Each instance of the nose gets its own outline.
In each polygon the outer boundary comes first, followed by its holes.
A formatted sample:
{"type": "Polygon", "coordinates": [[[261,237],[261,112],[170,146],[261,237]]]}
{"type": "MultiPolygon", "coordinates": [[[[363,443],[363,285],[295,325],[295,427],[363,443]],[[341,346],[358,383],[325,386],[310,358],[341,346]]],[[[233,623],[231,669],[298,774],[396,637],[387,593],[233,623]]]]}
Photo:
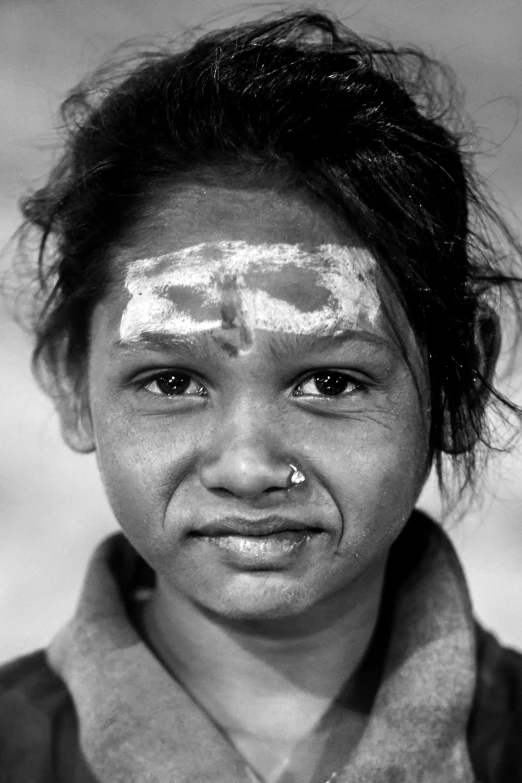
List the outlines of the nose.
{"type": "Polygon", "coordinates": [[[210,491],[225,494],[229,494],[239,498],[254,498],[286,490],[289,485],[289,479],[292,469],[271,436],[269,418],[259,411],[243,411],[236,409],[215,428],[212,434],[212,441],[206,449],[200,468],[200,480],[204,487],[210,491]]]}

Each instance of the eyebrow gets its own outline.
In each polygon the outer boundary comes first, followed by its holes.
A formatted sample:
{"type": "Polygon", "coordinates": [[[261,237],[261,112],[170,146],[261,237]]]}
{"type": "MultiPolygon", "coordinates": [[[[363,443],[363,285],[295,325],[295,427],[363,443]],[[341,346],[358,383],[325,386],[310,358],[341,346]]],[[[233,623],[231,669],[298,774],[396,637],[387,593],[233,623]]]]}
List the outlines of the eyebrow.
{"type": "MultiPolygon", "coordinates": [[[[315,333],[311,334],[273,333],[267,349],[272,357],[277,360],[283,359],[291,355],[335,349],[349,342],[361,342],[391,351],[396,353],[398,349],[394,342],[379,335],[368,331],[355,329],[348,329],[340,333],[315,333]]],[[[134,340],[118,340],[113,344],[116,349],[132,352],[138,350],[147,350],[164,353],[174,350],[184,354],[191,354],[204,355],[208,354],[208,345],[207,341],[210,336],[209,332],[201,332],[195,336],[187,335],[177,335],[167,332],[156,332],[152,333],[144,333],[134,340]]]]}
{"type": "Polygon", "coordinates": [[[126,340],[120,339],[113,343],[113,347],[119,350],[127,351],[131,352],[144,349],[159,352],[178,350],[185,352],[201,351],[202,343],[201,337],[194,337],[186,335],[177,335],[167,332],[145,332],[135,339],[126,340]]]}
{"type": "Polygon", "coordinates": [[[298,334],[288,333],[274,334],[268,349],[273,358],[279,359],[290,354],[297,354],[309,352],[315,352],[338,348],[349,342],[361,342],[381,348],[396,351],[396,346],[384,337],[366,330],[346,329],[341,333],[331,334],[322,334],[318,333],[310,334],[298,334]]]}

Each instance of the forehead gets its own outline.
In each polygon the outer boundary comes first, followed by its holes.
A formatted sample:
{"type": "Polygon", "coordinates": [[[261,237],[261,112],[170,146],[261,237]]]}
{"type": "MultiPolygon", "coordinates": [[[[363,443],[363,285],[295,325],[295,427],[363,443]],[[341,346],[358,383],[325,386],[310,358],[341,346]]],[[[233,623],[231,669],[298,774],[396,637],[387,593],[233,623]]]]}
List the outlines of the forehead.
{"type": "Polygon", "coordinates": [[[123,314],[120,330],[122,340],[136,340],[150,333],[167,332],[178,335],[236,329],[243,332],[242,347],[252,344],[254,330],[295,334],[339,334],[347,329],[376,322],[381,304],[374,281],[375,261],[367,251],[335,244],[317,245],[312,248],[286,243],[268,243],[254,244],[228,240],[223,242],[203,243],[157,257],[136,260],[128,265],[125,283],[130,299],[123,314]]]}
{"type": "Polygon", "coordinates": [[[200,244],[227,241],[243,241],[251,245],[267,243],[299,244],[303,247],[332,243],[346,243],[359,246],[359,241],[347,226],[342,227],[329,208],[298,192],[286,193],[263,189],[238,189],[214,186],[191,185],[184,187],[177,187],[165,192],[146,206],[141,219],[136,222],[117,254],[124,264],[133,259],[157,256],[200,244]]]}
{"type": "MultiPolygon", "coordinates": [[[[134,341],[150,332],[182,334],[205,331],[220,332],[219,339],[240,351],[251,343],[255,330],[329,334],[356,327],[383,331],[381,297],[389,298],[376,260],[349,229],[341,226],[328,208],[296,193],[284,194],[262,190],[241,190],[193,185],[171,190],[149,207],[127,243],[121,246],[116,258],[123,307],[120,311],[119,330],[121,339],[134,341]]],[[[386,311],[410,330],[392,302],[387,301],[386,311]]]]}

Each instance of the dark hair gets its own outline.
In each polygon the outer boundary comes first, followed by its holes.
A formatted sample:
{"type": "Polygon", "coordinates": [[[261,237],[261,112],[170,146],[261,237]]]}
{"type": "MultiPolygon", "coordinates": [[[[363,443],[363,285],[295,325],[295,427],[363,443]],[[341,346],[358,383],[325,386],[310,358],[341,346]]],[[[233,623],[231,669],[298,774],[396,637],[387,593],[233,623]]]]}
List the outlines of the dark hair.
{"type": "Polygon", "coordinates": [[[303,11],[206,34],[183,51],[155,50],[100,70],[70,93],[61,108],[67,133],[64,152],[45,185],[21,202],[26,225],[39,231],[38,290],[33,300],[34,366],[40,381],[59,356],[64,354],[72,369],[80,367],[87,351],[90,313],[109,283],[109,250],[127,237],[153,200],[164,188],[199,177],[228,177],[233,183],[303,190],[327,205],[375,253],[398,294],[427,357],[431,387],[433,452],[442,482],[445,452],[463,488],[473,482],[481,443],[490,445],[484,406],[484,385],[492,398],[517,413],[517,408],[499,393],[482,371],[479,330],[503,290],[513,293],[520,250],[511,233],[479,185],[458,118],[458,97],[447,69],[420,52],[363,40],[337,21],[321,13],[303,11]]]}

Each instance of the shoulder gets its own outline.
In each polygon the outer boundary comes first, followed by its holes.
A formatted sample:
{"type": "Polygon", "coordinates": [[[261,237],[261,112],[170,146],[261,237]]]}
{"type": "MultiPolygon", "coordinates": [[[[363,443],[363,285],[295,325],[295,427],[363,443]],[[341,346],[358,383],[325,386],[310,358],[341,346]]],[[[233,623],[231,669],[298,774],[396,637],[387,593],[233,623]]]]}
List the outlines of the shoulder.
{"type": "Polygon", "coordinates": [[[468,743],[475,772],[482,783],[522,783],[522,745],[520,741],[522,734],[522,654],[512,649],[502,646],[493,635],[477,625],[477,681],[475,695],[468,728],[468,743]]]}
{"type": "Polygon", "coordinates": [[[43,649],[24,656],[0,666],[0,715],[2,715],[8,703],[22,701],[28,704],[38,704],[50,707],[65,697],[67,693],[64,683],[52,670],[48,664],[43,649]]]}
{"type": "Polygon", "coordinates": [[[63,780],[72,783],[90,783],[94,780],[83,772],[83,763],[79,749],[76,717],[71,698],[63,682],[48,665],[44,651],[38,651],[0,666],[0,783],[59,783],[63,780]]]}

